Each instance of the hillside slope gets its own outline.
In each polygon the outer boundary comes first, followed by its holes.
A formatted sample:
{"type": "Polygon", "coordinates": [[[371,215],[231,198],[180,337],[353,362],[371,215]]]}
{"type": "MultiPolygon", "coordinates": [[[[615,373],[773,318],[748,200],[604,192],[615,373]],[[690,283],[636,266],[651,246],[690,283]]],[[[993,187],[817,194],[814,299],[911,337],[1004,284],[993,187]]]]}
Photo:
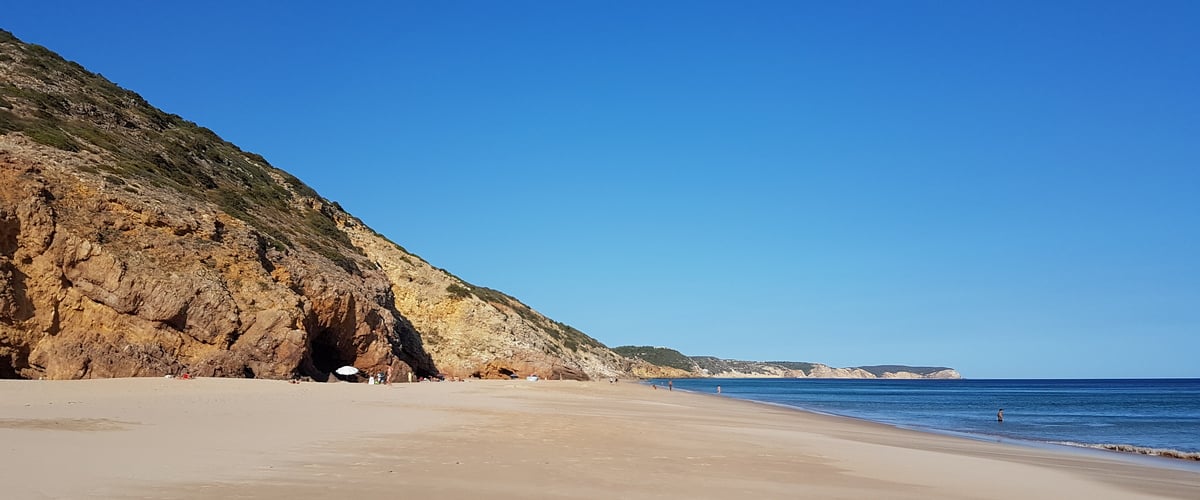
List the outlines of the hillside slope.
{"type": "Polygon", "coordinates": [[[536,374],[558,378],[594,378],[626,374],[631,363],[579,331],[546,318],[509,296],[469,284],[432,266],[379,235],[291,175],[219,138],[214,132],[153,107],[135,93],[123,89],[40,46],[26,44],[0,30],[0,183],[6,187],[0,193],[0,377],[61,379],[176,374],[281,378],[303,375],[325,380],[337,366],[352,365],[373,373],[391,366],[399,376],[536,374]]]}

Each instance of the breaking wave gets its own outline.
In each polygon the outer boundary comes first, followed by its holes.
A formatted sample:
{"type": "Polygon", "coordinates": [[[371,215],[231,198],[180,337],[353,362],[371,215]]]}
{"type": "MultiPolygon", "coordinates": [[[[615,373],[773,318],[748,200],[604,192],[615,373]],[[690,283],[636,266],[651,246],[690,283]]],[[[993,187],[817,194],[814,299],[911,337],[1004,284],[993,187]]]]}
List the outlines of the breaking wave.
{"type": "Polygon", "coordinates": [[[1160,457],[1193,461],[1200,461],[1200,452],[1191,452],[1169,449],[1152,448],[1121,444],[1092,444],[1064,441],[1052,442],[1055,444],[1095,449],[1160,457]]]}

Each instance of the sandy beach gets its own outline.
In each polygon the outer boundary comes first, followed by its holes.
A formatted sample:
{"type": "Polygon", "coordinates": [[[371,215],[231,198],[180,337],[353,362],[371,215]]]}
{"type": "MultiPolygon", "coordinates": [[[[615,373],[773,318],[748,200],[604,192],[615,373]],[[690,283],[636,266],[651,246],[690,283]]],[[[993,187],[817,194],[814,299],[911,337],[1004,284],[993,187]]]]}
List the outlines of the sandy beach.
{"type": "Polygon", "coordinates": [[[485,496],[535,498],[1200,498],[1200,472],[1184,467],[1157,466],[1114,454],[1061,451],[929,434],[713,396],[662,390],[631,382],[484,381],[402,384],[383,386],[226,379],[179,380],[146,378],[73,381],[0,381],[0,477],[6,498],[312,498],[329,496],[367,498],[479,498],[485,496]]]}

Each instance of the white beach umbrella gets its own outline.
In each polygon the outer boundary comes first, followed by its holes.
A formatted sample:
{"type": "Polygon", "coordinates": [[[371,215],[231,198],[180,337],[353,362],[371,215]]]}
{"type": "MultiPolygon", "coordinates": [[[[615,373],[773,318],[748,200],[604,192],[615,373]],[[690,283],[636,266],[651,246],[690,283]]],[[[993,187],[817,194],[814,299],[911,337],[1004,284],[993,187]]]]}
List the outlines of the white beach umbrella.
{"type": "Polygon", "coordinates": [[[359,372],[357,368],[348,365],[339,368],[334,372],[340,375],[347,376],[353,375],[359,372]]]}

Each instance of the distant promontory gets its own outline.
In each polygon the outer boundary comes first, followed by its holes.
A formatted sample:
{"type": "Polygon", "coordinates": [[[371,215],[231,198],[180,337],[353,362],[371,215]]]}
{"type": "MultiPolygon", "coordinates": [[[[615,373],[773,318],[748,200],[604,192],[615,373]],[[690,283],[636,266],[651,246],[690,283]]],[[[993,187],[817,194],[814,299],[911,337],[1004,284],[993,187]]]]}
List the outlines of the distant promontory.
{"type": "Polygon", "coordinates": [[[841,378],[864,379],[958,379],[963,377],[954,369],[947,367],[926,367],[899,365],[876,365],[838,368],[815,362],[771,361],[751,361],[724,359],[711,356],[689,356],[671,348],[644,346],[620,346],[612,350],[627,358],[643,361],[644,365],[637,365],[638,375],[645,377],[706,378],[841,378]]]}

